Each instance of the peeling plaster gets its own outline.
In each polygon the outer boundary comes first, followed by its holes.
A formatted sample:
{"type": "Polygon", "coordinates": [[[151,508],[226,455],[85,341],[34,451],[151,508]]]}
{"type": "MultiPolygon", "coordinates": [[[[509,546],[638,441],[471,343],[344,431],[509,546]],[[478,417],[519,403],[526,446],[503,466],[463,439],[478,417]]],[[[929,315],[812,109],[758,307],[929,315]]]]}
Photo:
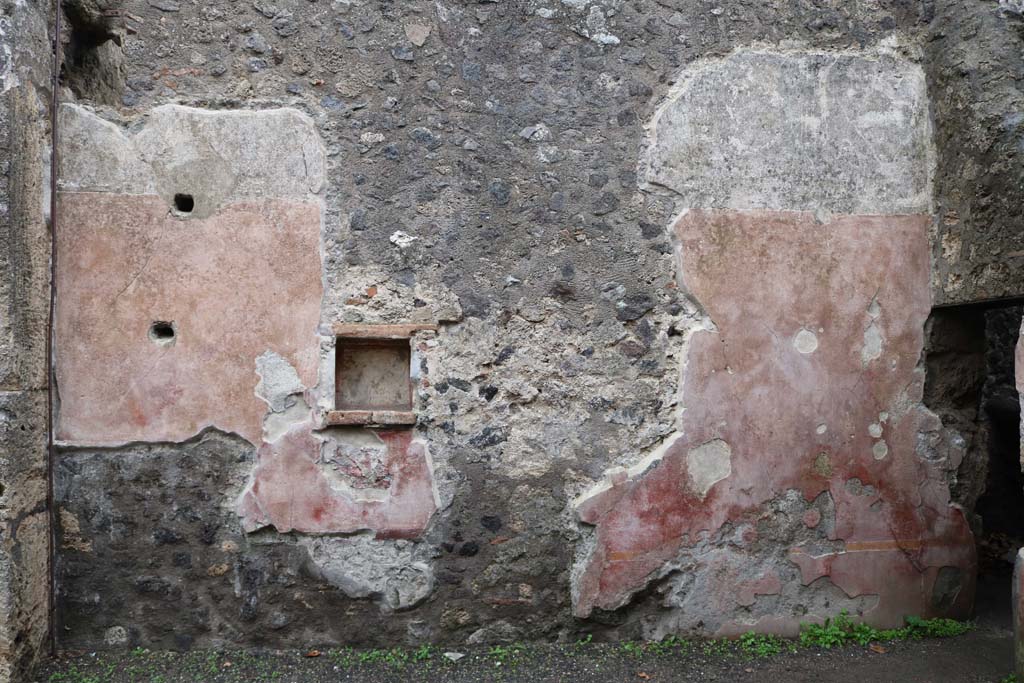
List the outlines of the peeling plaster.
{"type": "Polygon", "coordinates": [[[879,358],[882,354],[884,340],[878,325],[878,319],[881,314],[881,307],[877,298],[873,298],[867,310],[867,314],[870,320],[864,332],[861,354],[862,363],[866,366],[871,362],[879,358]]]}
{"type": "MultiPolygon", "coordinates": [[[[914,458],[875,460],[884,449],[913,453],[919,431],[930,429],[934,418],[920,405],[921,375],[916,369],[929,307],[927,217],[838,217],[824,226],[805,213],[690,211],[678,223],[686,285],[716,321],[716,331],[697,333],[692,342],[683,391],[682,436],[672,440],[653,467],[612,474],[604,487],[577,504],[580,519],[596,526],[597,540],[578,577],[577,614],[586,616],[592,608],[615,609],[660,572],[663,563],[689,544],[699,529],[719,529],[738,510],[769,499],[775,486],[795,486],[809,499],[828,491],[836,500],[836,527],[832,539],[844,541],[844,551],[814,555],[797,545],[787,557],[801,566],[804,586],[826,576],[850,596],[878,594],[877,606],[865,614],[873,624],[897,624],[904,613],[930,613],[931,589],[939,566],[959,566],[968,578],[975,564],[973,539],[962,513],[950,506],[948,489],[925,461],[914,458]],[[774,330],[785,329],[793,315],[829,318],[837,339],[849,339],[881,283],[888,299],[899,302],[901,315],[877,319],[889,341],[881,358],[892,372],[864,377],[858,342],[805,355],[792,346],[778,347],[774,330]],[[731,474],[707,491],[690,467],[689,451],[718,438],[731,446],[731,474]],[[846,268],[853,254],[873,254],[879,270],[850,273],[846,268]],[[842,483],[853,473],[880,497],[850,496],[842,483]],[[886,441],[875,441],[864,425],[888,413],[886,441]],[[767,241],[786,231],[794,252],[766,249],[767,241]],[[804,308],[794,311],[787,290],[801,291],[804,308]],[[752,301],[745,293],[749,289],[780,294],[752,301]],[[670,483],[691,480],[692,497],[670,483]],[[737,271],[758,274],[740,284],[731,275],[737,271]],[[804,426],[808,413],[821,417],[804,426]],[[882,514],[867,509],[879,501],[882,514]],[[837,426],[819,433],[820,424],[837,426]],[[729,396],[747,397],[737,404],[729,396]]],[[[965,614],[971,591],[967,586],[949,610],[965,614]]],[[[778,627],[793,633],[798,622],[778,621],[778,627]]]]}
{"type": "MultiPolygon", "coordinates": [[[[320,429],[310,405],[321,408],[333,401],[333,339],[324,342],[321,329],[323,282],[321,246],[322,204],[318,194],[324,181],[325,151],[309,117],[293,110],[211,112],[172,105],[157,107],[135,127],[126,129],[76,105],[64,105],[60,114],[69,142],[62,159],[62,229],[56,345],[60,349],[56,374],[62,391],[57,434],[66,446],[115,446],[137,441],[181,442],[210,427],[239,434],[259,448],[251,480],[236,506],[247,531],[273,525],[279,532],[346,533],[371,530],[383,538],[419,537],[439,504],[427,445],[405,429],[359,434],[379,444],[372,466],[352,454],[352,433],[320,429]],[[192,212],[179,210],[172,198],[183,191],[196,200],[192,212]],[[161,321],[160,337],[153,340],[154,321],[161,321]]],[[[456,297],[449,314],[461,316],[456,297]]]]}
{"type": "MultiPolygon", "coordinates": [[[[356,487],[330,470],[333,464],[323,459],[324,442],[331,436],[318,433],[311,418],[294,424],[274,443],[265,443],[258,449],[256,466],[249,485],[239,501],[237,508],[245,529],[250,532],[271,525],[280,533],[294,531],[317,534],[376,531],[379,538],[418,538],[438,506],[438,496],[434,483],[432,466],[426,444],[413,438],[409,430],[376,431],[387,451],[379,463],[384,475],[381,489],[375,486],[356,487]]],[[[368,476],[364,475],[364,482],[373,483],[368,476]]]]}
{"type": "MultiPolygon", "coordinates": [[[[596,526],[596,542],[577,576],[576,614],[586,616],[594,608],[613,609],[625,603],[634,592],[665,571],[662,564],[692,544],[699,531],[719,529],[741,511],[768,501],[779,486],[800,490],[808,500],[826,491],[835,499],[836,523],[828,538],[843,542],[842,550],[815,554],[798,545],[789,549],[788,560],[800,566],[804,586],[826,576],[851,597],[877,594],[875,606],[864,615],[875,624],[897,624],[905,613],[930,613],[932,586],[940,566],[957,566],[969,577],[975,560],[972,536],[961,512],[951,506],[947,487],[926,462],[913,456],[919,432],[931,429],[936,418],[920,405],[922,378],[917,366],[929,304],[926,217],[837,217],[824,226],[805,213],[689,211],[677,223],[686,285],[716,322],[715,330],[694,335],[685,374],[680,435],[659,454],[657,466],[611,472],[602,486],[576,504],[581,521],[596,526]],[[877,319],[889,341],[880,357],[888,371],[877,375],[862,368],[859,344],[823,348],[811,356],[774,342],[795,316],[830,319],[837,339],[850,339],[883,279],[882,291],[902,315],[877,319]],[[690,450],[719,439],[731,448],[731,474],[708,490],[690,466],[690,450]],[[874,441],[865,425],[887,412],[886,441],[874,441]],[[786,233],[792,252],[767,249],[767,241],[786,233]],[[868,497],[853,495],[843,483],[855,473],[861,490],[878,492],[868,497]],[[907,455],[876,460],[883,447],[907,455]],[[789,290],[801,291],[801,308],[794,311],[789,290]],[[748,288],[779,295],[749,299],[748,288]],[[732,274],[737,271],[753,274],[740,283],[732,274]],[[863,253],[855,274],[846,268],[863,253]],[[693,495],[678,487],[677,481],[686,481],[693,495]],[[820,433],[820,424],[835,426],[820,433]]],[[[962,615],[969,608],[971,591],[966,585],[949,611],[962,615]]],[[[778,629],[794,633],[798,620],[773,622],[778,629]]],[[[727,585],[712,583],[710,589],[729,592],[727,585]]]]}
{"type": "Polygon", "coordinates": [[[962,512],[953,506],[935,457],[916,457],[923,437],[934,432],[939,419],[920,404],[924,377],[917,367],[930,300],[927,230],[933,158],[922,70],[892,53],[829,54],[743,50],[687,68],[651,123],[649,153],[641,168],[650,191],[672,193],[685,207],[673,225],[683,288],[714,324],[696,324],[684,348],[679,432],[638,466],[613,470],[574,506],[581,522],[593,526],[573,571],[574,611],[580,617],[625,606],[637,591],[659,580],[676,587],[663,603],[675,609],[658,624],[736,633],[753,628],[793,634],[798,627],[791,604],[829,611],[844,604],[878,626],[900,624],[905,613],[966,615],[973,599],[974,545],[962,512]],[[760,541],[762,530],[748,521],[774,502],[779,489],[790,488],[808,501],[827,496],[833,503],[827,523],[821,511],[796,508],[789,524],[760,541]],[[707,443],[728,443],[730,464],[711,475],[690,457],[707,443]],[[815,137],[790,128],[797,110],[829,134],[815,137]],[[956,567],[963,582],[953,593],[937,581],[944,567],[956,567]],[[742,545],[758,547],[731,556],[730,529],[744,529],[742,545]],[[829,321],[828,344],[820,345],[815,320],[829,321]],[[754,620],[742,612],[764,602],[764,611],[754,620]],[[778,584],[791,603],[773,605],[778,584]],[[939,592],[956,597],[943,603],[932,598],[939,592]],[[880,168],[878,156],[900,160],[880,168]],[[788,544],[778,556],[769,549],[788,544]]]}

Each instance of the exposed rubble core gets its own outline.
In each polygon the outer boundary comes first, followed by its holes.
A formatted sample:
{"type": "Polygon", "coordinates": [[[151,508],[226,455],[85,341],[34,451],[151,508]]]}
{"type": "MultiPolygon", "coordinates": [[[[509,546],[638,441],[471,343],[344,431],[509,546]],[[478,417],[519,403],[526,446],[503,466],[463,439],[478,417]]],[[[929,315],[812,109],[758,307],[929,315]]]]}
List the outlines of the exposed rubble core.
{"type": "MultiPolygon", "coordinates": [[[[1021,297],[1021,16],[1009,2],[969,0],[899,3],[650,0],[334,1],[276,0],[65,0],[59,121],[55,502],[59,648],[372,645],[626,638],[794,631],[798,623],[847,611],[880,626],[910,614],[968,616],[973,594],[990,441],[983,405],[1007,368],[963,330],[986,319],[933,310],[933,306],[1021,297]],[[374,353],[353,353],[364,340],[387,341],[374,353]]],[[[45,368],[50,4],[0,2],[0,140],[11,161],[3,168],[0,354],[0,681],[29,666],[45,640],[46,552],[45,368]]]]}
{"type": "Polygon", "coordinates": [[[1021,296],[1020,270],[1024,256],[1024,215],[1019,208],[1024,202],[1024,186],[1019,182],[1024,170],[1024,156],[1020,152],[1024,143],[1024,94],[1018,77],[1024,67],[1024,16],[1010,8],[1019,3],[991,3],[966,0],[944,0],[934,4],[925,61],[936,122],[937,167],[936,184],[935,231],[932,238],[934,284],[936,303],[965,303],[1021,296]]]}
{"type": "Polygon", "coordinates": [[[63,51],[61,82],[77,96],[102,104],[116,106],[122,98],[126,85],[126,79],[123,48],[127,28],[123,22],[118,20],[121,14],[117,0],[64,0],[61,5],[65,19],[61,40],[63,51]]]}

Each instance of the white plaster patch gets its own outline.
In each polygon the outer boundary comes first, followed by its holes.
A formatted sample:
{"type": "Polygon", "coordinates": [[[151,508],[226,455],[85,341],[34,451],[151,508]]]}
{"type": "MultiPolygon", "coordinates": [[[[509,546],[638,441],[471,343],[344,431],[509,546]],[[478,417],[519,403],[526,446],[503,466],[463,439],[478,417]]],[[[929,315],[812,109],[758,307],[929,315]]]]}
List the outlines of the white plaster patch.
{"type": "Polygon", "coordinates": [[[600,44],[609,45],[617,45],[621,42],[618,37],[608,33],[600,32],[591,36],[591,40],[600,44]]]}
{"type": "Polygon", "coordinates": [[[716,439],[700,445],[690,450],[687,455],[687,469],[692,486],[703,499],[715,484],[731,475],[731,448],[728,443],[720,439],[716,439]]]}
{"type": "Polygon", "coordinates": [[[269,406],[263,420],[262,441],[273,444],[279,439],[295,424],[309,419],[311,410],[304,397],[305,387],[293,365],[289,361],[278,354],[267,350],[256,359],[256,372],[260,379],[255,388],[255,395],[269,406]]]}
{"type": "Polygon", "coordinates": [[[300,542],[307,550],[313,563],[323,578],[352,598],[372,597],[379,600],[383,612],[390,612],[414,607],[428,597],[434,587],[434,577],[430,567],[416,557],[416,544],[408,541],[379,541],[368,534],[345,537],[301,537],[300,542]]]}
{"type": "Polygon", "coordinates": [[[128,644],[129,638],[127,630],[121,626],[114,626],[104,630],[104,643],[109,646],[122,646],[128,644]]]}
{"type": "Polygon", "coordinates": [[[297,372],[290,362],[278,354],[268,350],[256,358],[256,373],[260,378],[255,390],[256,396],[268,404],[272,412],[280,412],[285,410],[288,406],[290,396],[304,392],[305,388],[299,377],[297,372]]]}
{"type": "Polygon", "coordinates": [[[889,450],[887,444],[884,440],[880,440],[873,445],[872,450],[873,457],[877,460],[883,460],[888,454],[889,450]]]}
{"type": "Polygon", "coordinates": [[[0,19],[0,53],[3,53],[0,57],[0,95],[6,92],[20,84],[14,69],[14,56],[11,47],[11,41],[9,37],[11,30],[11,22],[7,17],[0,19]]]}
{"type": "Polygon", "coordinates": [[[817,336],[811,331],[807,329],[801,329],[794,338],[793,344],[797,351],[803,354],[810,354],[817,350],[819,344],[817,336]]]}
{"type": "Polygon", "coordinates": [[[269,412],[264,416],[262,441],[273,443],[279,439],[294,425],[309,419],[311,409],[301,397],[296,397],[295,402],[290,406],[279,412],[269,412]]]}
{"type": "Polygon", "coordinates": [[[877,299],[873,298],[867,309],[867,313],[870,319],[870,322],[864,332],[861,353],[862,364],[866,366],[867,364],[881,356],[883,344],[884,340],[878,327],[877,320],[881,314],[881,307],[877,299]]]}
{"type": "Polygon", "coordinates": [[[411,235],[403,231],[395,231],[389,238],[390,242],[403,249],[408,247],[419,238],[411,235]]]}
{"type": "Polygon", "coordinates": [[[195,205],[191,218],[204,218],[213,215],[222,204],[247,198],[290,197],[304,199],[321,191],[326,178],[326,152],[310,116],[291,108],[259,110],[212,111],[169,104],[154,108],[135,126],[116,125],[77,104],[63,103],[59,111],[62,133],[59,177],[62,190],[97,191],[131,194],[159,194],[171,205],[175,193],[186,192],[194,195],[195,205]]]}
{"type": "Polygon", "coordinates": [[[692,207],[813,211],[817,214],[897,214],[927,211],[931,204],[932,140],[926,79],[922,68],[887,46],[861,54],[741,49],[723,57],[700,60],[685,69],[654,118],[644,180],[680,194],[680,204],[692,207]]]}

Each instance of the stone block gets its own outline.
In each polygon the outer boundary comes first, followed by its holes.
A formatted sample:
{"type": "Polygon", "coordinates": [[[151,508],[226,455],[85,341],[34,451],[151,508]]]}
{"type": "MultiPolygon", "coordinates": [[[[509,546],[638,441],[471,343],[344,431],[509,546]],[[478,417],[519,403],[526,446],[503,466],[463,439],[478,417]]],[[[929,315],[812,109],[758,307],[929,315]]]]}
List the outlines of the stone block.
{"type": "Polygon", "coordinates": [[[46,393],[42,391],[26,392],[0,392],[0,681],[18,680],[46,649],[49,633],[49,532],[47,504],[46,425],[46,393]]]}

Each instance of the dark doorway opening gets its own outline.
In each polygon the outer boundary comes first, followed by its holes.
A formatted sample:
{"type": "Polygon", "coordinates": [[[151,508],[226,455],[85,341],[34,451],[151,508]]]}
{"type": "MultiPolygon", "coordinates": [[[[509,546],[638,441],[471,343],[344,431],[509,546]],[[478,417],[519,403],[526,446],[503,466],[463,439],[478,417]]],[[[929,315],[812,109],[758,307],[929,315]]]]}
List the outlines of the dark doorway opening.
{"type": "Polygon", "coordinates": [[[936,308],[929,325],[925,403],[941,417],[954,452],[961,458],[958,466],[951,461],[950,481],[954,500],[964,507],[976,538],[979,567],[975,617],[981,624],[1005,628],[1011,627],[1011,582],[1015,552],[1024,545],[1024,476],[1021,471],[1020,404],[1015,382],[1014,358],[1024,307],[1020,301],[1004,301],[993,304],[936,308]]]}

